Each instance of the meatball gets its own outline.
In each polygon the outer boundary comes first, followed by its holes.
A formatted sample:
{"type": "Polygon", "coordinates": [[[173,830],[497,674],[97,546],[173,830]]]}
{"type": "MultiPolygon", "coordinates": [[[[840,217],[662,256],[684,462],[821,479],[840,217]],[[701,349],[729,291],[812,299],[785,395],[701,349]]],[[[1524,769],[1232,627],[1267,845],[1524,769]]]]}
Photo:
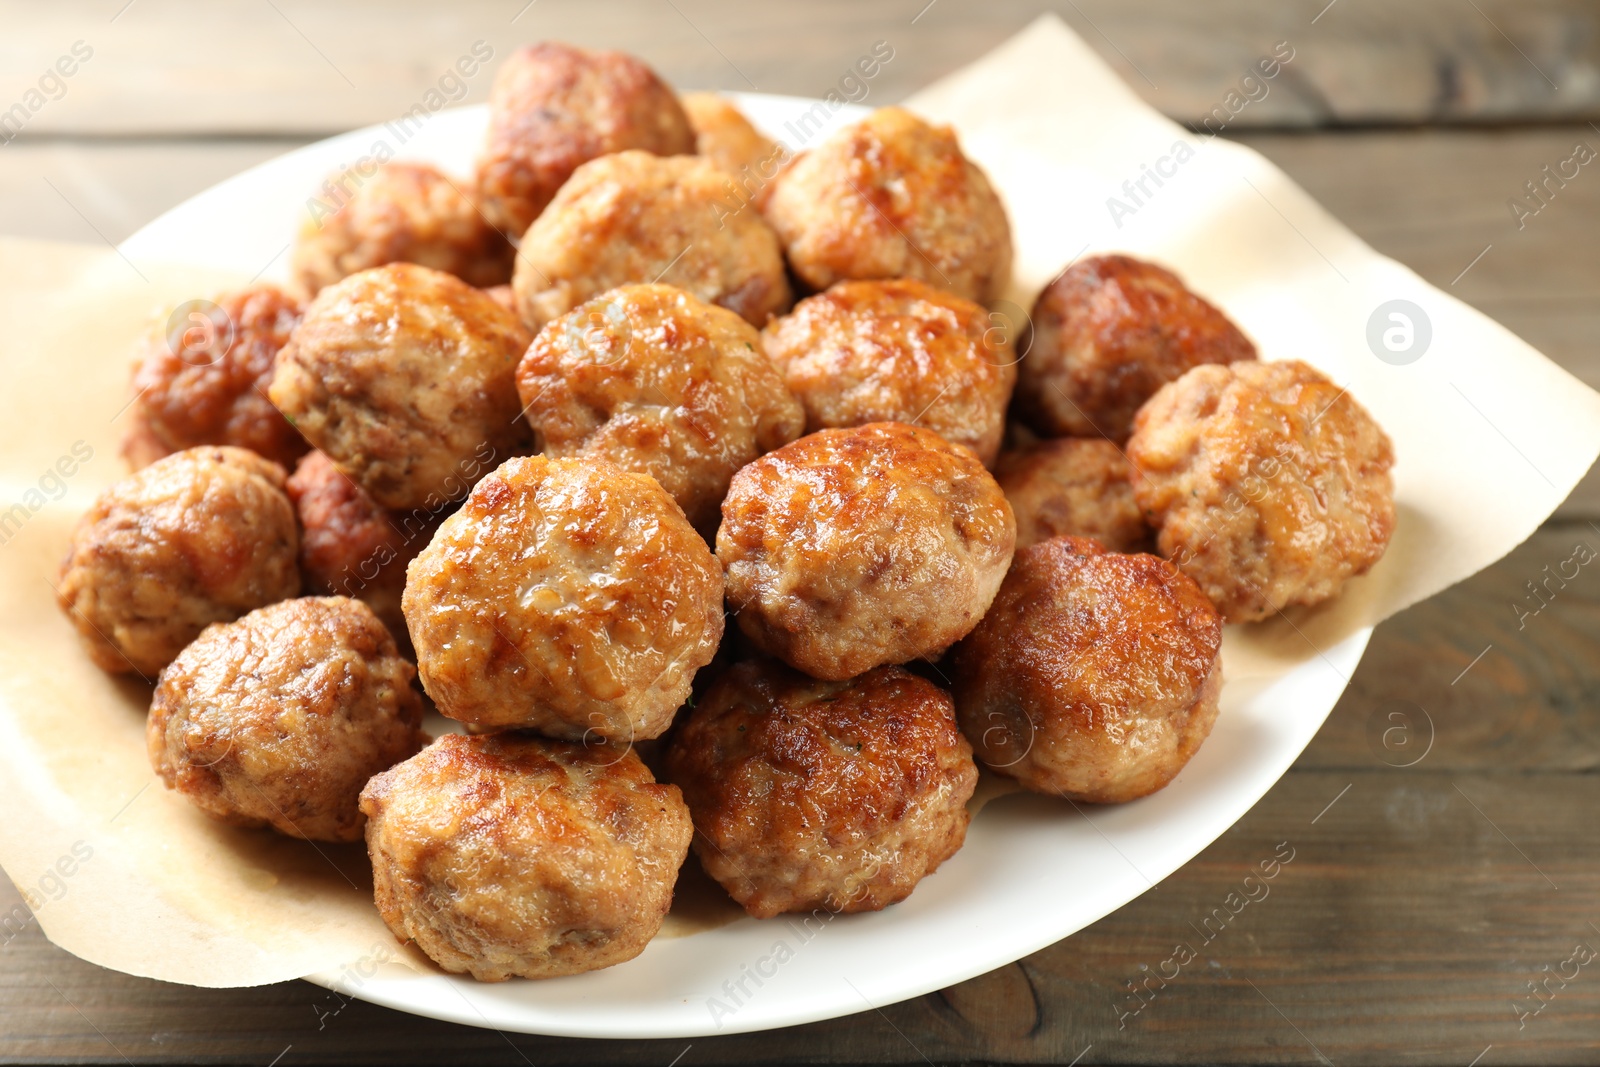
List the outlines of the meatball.
{"type": "Polygon", "coordinates": [[[787,155],[786,150],[759,132],[733,102],[716,93],[700,92],[682,95],[680,102],[695,133],[697,154],[704,156],[734,178],[742,190],[757,189],[772,177],[787,155]]]}
{"type": "Polygon", "coordinates": [[[511,460],[482,480],[409,567],[403,603],[424,687],[444,715],[478,726],[527,727],[557,738],[633,741],[661,735],[689,693],[694,673],[713,658],[723,631],[722,582],[714,558],[675,502],[654,480],[601,460],[536,457],[511,460]]]}
{"type": "Polygon", "coordinates": [[[57,589],[58,602],[78,630],[93,661],[106,672],[133,672],[151,678],[211,623],[231,620],[253,609],[297,595],[300,581],[296,561],[298,542],[294,510],[284,491],[285,474],[281,467],[241,448],[213,446],[191,449],[165,457],[104,490],[74,528],[57,589]]]}
{"type": "Polygon", "coordinates": [[[508,58],[496,74],[490,98],[487,145],[478,163],[478,185],[485,213],[496,228],[514,237],[521,237],[581,163],[632,148],[665,156],[695,152],[695,134],[671,89],[640,59],[618,52],[588,50],[549,40],[519,49],[508,58]]]}
{"type": "Polygon", "coordinates": [[[1156,792],[1175,777],[1207,737],[1216,718],[1221,687],[1221,618],[1195,583],[1158,556],[1116,554],[1087,539],[1062,536],[1020,550],[988,614],[952,654],[955,703],[961,726],[982,762],[1034,791],[1095,803],[1118,803],[1156,792]]]}
{"type": "Polygon", "coordinates": [[[693,848],[707,871],[755,918],[825,908],[831,913],[875,911],[907,898],[921,880],[962,847],[970,817],[966,807],[978,779],[971,749],[958,729],[951,697],[935,685],[898,667],[880,667],[849,681],[815,681],[772,661],[737,663],[718,677],[674,736],[666,755],[667,777],[681,788],[698,832],[693,848]]]}
{"type": "Polygon", "coordinates": [[[903,109],[892,107],[877,110],[798,158],[777,176],[763,210],[777,232],[797,277],[817,291],[844,279],[916,278],[968,299],[986,303],[1000,297],[1009,281],[1012,258],[1010,227],[1003,206],[984,173],[963,154],[952,128],[930,125],[903,109]]]}
{"type": "Polygon", "coordinates": [[[1032,335],[1018,373],[1017,400],[1018,413],[1044,436],[1103,436],[1119,443],[1127,439],[1135,412],[1163,385],[1201,364],[1227,364],[1256,358],[1256,347],[1220,310],[1187,289],[1175,274],[1159,266],[1119,254],[1087,258],[1070,266],[1041,292],[1032,310],[1032,335]]]}
{"type": "Polygon", "coordinates": [[[146,741],[152,766],[164,783],[213,817],[238,826],[271,828],[294,838],[341,842],[360,840],[365,822],[357,801],[368,778],[415,754],[428,740],[421,728],[423,705],[412,685],[414,669],[398,652],[389,631],[365,603],[345,597],[306,597],[281,602],[253,611],[236,621],[212,624],[162,671],[149,712],[146,741]]]}
{"type": "Polygon", "coordinates": [[[119,446],[119,452],[130,471],[137,471],[172,453],[152,429],[148,415],[137,398],[127,407],[128,422],[119,446]]]}
{"type": "Polygon", "coordinates": [[[366,603],[403,645],[409,643],[400,604],[408,563],[429,541],[436,523],[426,512],[393,513],[379,507],[352,479],[340,473],[325,454],[315,450],[304,457],[285,485],[300,522],[300,566],[306,590],[319,595],[334,594],[358,598],[366,603]]]}
{"type": "Polygon", "coordinates": [[[760,455],[799,437],[803,427],[803,412],[760,347],[759,333],[732,311],[707,304],[686,291],[662,285],[634,285],[618,288],[575,309],[542,330],[518,367],[518,391],[543,452],[549,456],[610,460],[625,469],[653,476],[676,500],[694,526],[714,537],[723,499],[734,472],[760,455]]]}
{"type": "Polygon", "coordinates": [[[844,282],[798,303],[791,314],[771,323],[762,331],[767,353],[783,368],[786,383],[805,406],[806,432],[889,420],[923,426],[951,442],[971,447],[987,466],[996,460],[1004,433],[1005,415],[1015,377],[1015,356],[1002,331],[991,328],[988,312],[980,305],[938,290],[916,279],[844,282]]]}
{"type": "Polygon", "coordinates": [[[515,388],[515,367],[532,338],[515,317],[484,293],[446,273],[399,262],[359,273],[321,291],[280,356],[270,390],[271,399],[340,470],[354,478],[380,506],[392,509],[435,509],[463,495],[472,477],[525,447],[527,437],[515,388]]]}
{"type": "Polygon", "coordinates": [[[1297,361],[1198,367],[1161,389],[1139,412],[1128,447],[1137,501],[1157,530],[1159,550],[1197,581],[1229,622],[1255,621],[1295,604],[1315,605],[1336,595],[1346,580],[1369,570],[1383,555],[1395,527],[1392,442],[1362,406],[1314,368],[1297,361]]]}
{"type": "Polygon", "coordinates": [[[364,269],[405,261],[456,275],[472,286],[487,287],[509,282],[514,252],[506,237],[490,226],[472,198],[439,169],[423,163],[395,162],[382,165],[366,179],[352,173],[334,176],[322,187],[336,208],[315,208],[300,230],[292,258],[292,273],[308,295],[364,269]],[[345,186],[354,180],[354,190],[346,193],[345,186]]]}
{"type": "Polygon", "coordinates": [[[660,929],[694,829],[678,787],[657,783],[635,754],[628,750],[554,742],[515,732],[480,736],[446,735],[410,759],[372,778],[361,795],[377,908],[397,939],[413,942],[445,970],[487,981],[567,975],[608,967],[636,957],[660,929]]]}
{"type": "Polygon", "coordinates": [[[1114,552],[1145,552],[1153,548],[1153,535],[1134,497],[1128,461],[1119,447],[1101,438],[1066,438],[1041,442],[1026,448],[1002,453],[994,473],[1017,519],[1017,549],[1054,537],[1071,535],[1092,538],[1114,552]]]}
{"type": "Polygon", "coordinates": [[[516,315],[517,308],[515,295],[511,285],[507,283],[485,288],[484,292],[505,309],[516,315]]]}
{"type": "Polygon", "coordinates": [[[857,428],[824,430],[779,449],[745,467],[733,478],[715,544],[726,574],[727,596],[742,630],[758,647],[816,678],[841,681],[881,665],[936,656],[972,629],[989,605],[1011,560],[1015,534],[1014,518],[996,482],[971,451],[923,429],[895,423],[876,423],[857,428]]]}
{"type": "Polygon", "coordinates": [[[230,445],[248,449],[287,467],[309,447],[297,429],[275,408],[266,395],[276,357],[301,317],[303,308],[291,297],[271,285],[259,285],[217,296],[215,301],[195,301],[183,321],[174,321],[184,305],[162,316],[138,348],[132,379],[137,416],[144,423],[134,431],[123,451],[135,468],[166,454],[202,445],[230,445]]]}
{"type": "Polygon", "coordinates": [[[777,239],[756,211],[742,210],[725,173],[710,161],[697,157],[662,158],[636,150],[597,159],[579,168],[523,238],[512,282],[523,320],[535,329],[599,294],[623,284],[664,282],[687,290],[706,301],[730,309],[757,327],[788,308],[792,298],[777,239]]]}

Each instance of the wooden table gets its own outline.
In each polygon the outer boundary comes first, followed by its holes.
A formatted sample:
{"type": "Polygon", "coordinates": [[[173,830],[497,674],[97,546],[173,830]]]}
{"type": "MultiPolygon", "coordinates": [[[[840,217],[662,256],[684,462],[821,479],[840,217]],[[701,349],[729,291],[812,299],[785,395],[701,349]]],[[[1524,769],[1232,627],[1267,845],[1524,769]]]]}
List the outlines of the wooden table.
{"type": "MultiPolygon", "coordinates": [[[[1584,543],[1600,550],[1600,481],[1592,475],[1543,529],[1497,566],[1381,625],[1350,688],[1294,769],[1232,830],[1155,890],[1078,934],[990,975],[903,1004],[786,1032],[690,1041],[592,1042],[513,1036],[426,1021],[352,1001],[329,1015],[329,993],[301,982],[230,991],[202,991],[105,972],[53,948],[33,926],[0,948],[0,1060],[411,1063],[702,1063],[995,1061],[1012,1062],[1575,1063],[1600,1061],[1600,968],[1549,979],[1580,945],[1600,942],[1600,568],[1589,567],[1519,626],[1525,585],[1584,543]],[[1295,863],[1174,982],[1119,1027],[1136,983],[1280,841],[1296,849],[1295,863]],[[1406,712],[1432,746],[1416,765],[1381,742],[1390,712],[1406,712]]],[[[876,39],[896,47],[868,103],[888,103],[988,50],[1039,11],[1008,0],[845,0],[763,7],[696,0],[643,0],[604,7],[557,0],[332,6],[308,1],[190,7],[150,0],[51,5],[3,4],[1,109],[80,40],[94,53],[0,152],[0,233],[115,242],[167,207],[239,169],[306,141],[403,112],[476,39],[497,49],[548,36],[637,51],[679,86],[821,94],[876,39]]],[[[1593,385],[1600,381],[1600,170],[1588,166],[1520,228],[1507,201],[1580,142],[1600,147],[1600,8],[1592,2],[1301,0],[1062,0],[1059,13],[1155,104],[1177,118],[1196,122],[1279,40],[1297,49],[1292,72],[1228,131],[1274,160],[1369,242],[1500,320],[1593,385]]],[[[20,900],[0,878],[0,914],[20,900]]]]}

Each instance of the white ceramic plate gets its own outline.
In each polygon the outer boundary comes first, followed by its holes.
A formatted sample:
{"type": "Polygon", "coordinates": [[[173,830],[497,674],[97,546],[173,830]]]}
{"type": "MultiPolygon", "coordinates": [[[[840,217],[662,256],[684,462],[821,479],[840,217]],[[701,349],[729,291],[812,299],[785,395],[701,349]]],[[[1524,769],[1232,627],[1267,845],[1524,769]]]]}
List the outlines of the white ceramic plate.
{"type": "MultiPolygon", "coordinates": [[[[909,900],[873,915],[741,919],[690,935],[658,939],[634,962],[573,978],[488,985],[440,974],[418,976],[387,967],[369,979],[330,973],[307,976],[343,993],[419,1015],[502,1030],[587,1037],[660,1038],[760,1030],[845,1015],[923,994],[1004,965],[1073,933],[1143,893],[1214,841],[1262,797],[1308,744],[1337,700],[1372,632],[1365,629],[1269,685],[1228,684],[1215,730],[1198,755],[1170,787],[1144,800],[1113,808],[1077,808],[1065,802],[1019,793],[997,797],[978,811],[963,849],[922,884],[909,900]]],[[[193,198],[136,233],[121,248],[130,259],[208,264],[251,276],[280,279],[286,274],[288,243],[307,208],[307,198],[331,171],[386,151],[398,158],[425,160],[464,175],[481,142],[486,115],[481,107],[440,112],[403,144],[394,128],[373,127],[319,142],[247,171],[193,198]]],[[[747,94],[738,98],[754,121],[775,136],[817,101],[747,94]]],[[[833,125],[848,122],[863,112],[847,105],[832,116],[833,125]]]]}

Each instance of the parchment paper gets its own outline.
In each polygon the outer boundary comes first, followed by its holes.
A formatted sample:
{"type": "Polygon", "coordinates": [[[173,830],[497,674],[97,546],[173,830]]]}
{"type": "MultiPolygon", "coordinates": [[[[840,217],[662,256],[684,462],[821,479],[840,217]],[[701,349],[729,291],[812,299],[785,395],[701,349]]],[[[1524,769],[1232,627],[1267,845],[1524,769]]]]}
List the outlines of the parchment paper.
{"type": "MultiPolygon", "coordinates": [[[[1269,359],[1299,357],[1322,367],[1375,414],[1396,441],[1399,524],[1386,558],[1331,605],[1256,627],[1229,627],[1224,652],[1229,680],[1278,676],[1351,633],[1476,572],[1523,541],[1569,492],[1600,451],[1600,397],[1498,325],[1367,248],[1276,169],[1250,150],[1183,130],[1151,111],[1057,20],[1046,17],[981,61],[920,93],[907,106],[955,127],[1008,202],[1018,246],[1014,305],[1026,309],[1039,288],[1074,257],[1098,250],[1124,250],[1166,262],[1239,321],[1269,359]],[[1414,302],[1431,323],[1431,344],[1416,362],[1395,366],[1376,357],[1365,336],[1374,309],[1396,298],[1414,302]],[[1159,186],[1148,177],[1136,204],[1125,188],[1148,168],[1168,173],[1159,186]]],[[[142,737],[148,685],[108,678],[91,665],[54,605],[51,587],[71,523],[98,491],[124,473],[115,446],[126,418],[128,352],[152,310],[245,281],[207,269],[134,265],[108,250],[4,239],[0,244],[0,304],[6,376],[0,444],[0,859],[52,941],[91,962],[140,975],[206,986],[252,985],[345,968],[428,967],[394,943],[371,906],[369,874],[361,847],[314,845],[218,826],[163,790],[148,768],[142,737]]],[[[679,914],[671,933],[687,934],[701,916],[679,914]]],[[[0,915],[0,940],[29,920],[0,915]]]]}

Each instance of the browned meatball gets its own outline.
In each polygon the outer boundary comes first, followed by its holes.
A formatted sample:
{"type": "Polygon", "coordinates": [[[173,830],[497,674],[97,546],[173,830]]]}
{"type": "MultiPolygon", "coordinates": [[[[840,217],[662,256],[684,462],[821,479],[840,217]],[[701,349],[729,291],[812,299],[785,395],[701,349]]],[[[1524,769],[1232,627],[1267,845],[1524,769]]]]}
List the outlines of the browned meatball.
{"type": "Polygon", "coordinates": [[[825,908],[834,913],[880,910],[909,896],[917,884],[962,846],[970,817],[966,807],[978,779],[971,748],[958,730],[950,697],[936,686],[898,667],[881,667],[848,681],[815,681],[772,661],[739,663],[719,676],[672,739],[667,755],[668,778],[682,788],[698,833],[693,846],[706,870],[752,915],[763,919],[785,912],[825,908]]]}
{"type": "Polygon", "coordinates": [[[777,239],[756,211],[740,210],[727,188],[728,176],[710,161],[697,157],[662,158],[638,150],[600,158],[580,167],[523,238],[512,281],[523,320],[535,329],[599,294],[623,284],[660,282],[686,289],[707,302],[728,308],[758,327],[788,308],[792,298],[777,239]]]}
{"type": "Polygon", "coordinates": [[[483,291],[505,309],[515,314],[517,310],[516,300],[513,287],[507,283],[486,288],[483,291]]]}
{"type": "Polygon", "coordinates": [[[772,177],[787,154],[783,148],[759,132],[733,102],[716,93],[698,92],[682,95],[680,102],[695,133],[697,154],[708,158],[736,181],[742,190],[746,181],[753,190],[772,177]]]}
{"type": "Polygon", "coordinates": [[[252,609],[297,595],[300,581],[296,561],[298,546],[294,509],[284,491],[283,468],[243,449],[213,446],[191,449],[165,457],[104,490],[75,527],[57,589],[58,602],[78,630],[93,661],[104,670],[154,676],[211,623],[232,620],[252,609]]]}
{"type": "Polygon", "coordinates": [[[715,544],[726,574],[728,599],[745,634],[765,651],[818,678],[840,681],[881,665],[935,656],[972,629],[989,605],[1012,557],[1015,529],[1012,513],[995,481],[969,449],[949,444],[928,430],[894,423],[876,423],[857,428],[822,430],[775,451],[745,467],[733,479],[715,544]]]}
{"type": "Polygon", "coordinates": [[[403,604],[425,689],[445,715],[477,726],[530,727],[551,736],[577,740],[595,736],[623,742],[660,736],[690,692],[693,675],[714,656],[723,631],[722,582],[715,560],[676,504],[654,480],[600,460],[536,457],[511,460],[483,479],[409,568],[403,604]]]}
{"type": "Polygon", "coordinates": [[[296,279],[309,295],[359,271],[395,262],[410,262],[453,274],[472,286],[487,287],[509,282],[514,252],[506,237],[489,225],[482,212],[462,187],[435,167],[422,163],[394,162],[380,166],[369,178],[350,173],[334,176],[324,185],[337,208],[316,210],[303,224],[291,259],[296,279]]]}
{"type": "Polygon", "coordinates": [[[1136,498],[1157,531],[1160,550],[1197,581],[1229,622],[1258,620],[1295,604],[1315,604],[1335,596],[1348,578],[1365,573],[1382,557],[1394,529],[1393,449],[1389,438],[1359,403],[1315,369],[1298,361],[1199,367],[1166,386],[1140,411],[1128,449],[1136,498]]]}
{"type": "Polygon", "coordinates": [[[1009,282],[1012,257],[1010,229],[1005,210],[984,173],[963,154],[952,128],[930,125],[899,107],[881,108],[795,159],[776,179],[763,210],[779,236],[794,272],[810,287],[820,291],[843,279],[917,278],[968,299],[986,303],[1000,297],[1009,282]]]}
{"type": "Polygon", "coordinates": [[[985,308],[911,278],[901,280],[842,282],[797,304],[792,313],[769,324],[762,333],[767,353],[783,368],[786,383],[806,407],[806,432],[886,420],[924,426],[947,440],[973,449],[987,466],[996,460],[1004,432],[1005,415],[1015,377],[1015,357],[1001,330],[993,329],[985,308]]]}
{"type": "Polygon", "coordinates": [[[516,318],[484,293],[449,274],[399,262],[356,274],[321,291],[280,356],[270,390],[271,400],[345,473],[354,478],[381,507],[433,510],[462,495],[472,478],[525,446],[527,434],[515,388],[515,365],[532,338],[516,318]]]}
{"type": "Polygon", "coordinates": [[[314,451],[304,457],[285,485],[301,525],[300,564],[306,590],[316,594],[335,594],[358,598],[367,604],[403,646],[409,643],[400,604],[408,563],[430,540],[437,522],[426,512],[390,512],[379,507],[353,480],[339,472],[325,453],[314,451]]]}
{"type": "Polygon", "coordinates": [[[1115,444],[1100,438],[1062,438],[1003,453],[994,469],[996,478],[1013,510],[1017,525],[1017,549],[1054,537],[1070,535],[1092,538],[1114,552],[1144,552],[1153,549],[1153,534],[1135,500],[1127,458],[1115,444]]]}
{"type": "Polygon", "coordinates": [[[304,597],[257,609],[234,622],[212,624],[162,671],[148,715],[147,742],[151,764],[164,783],[214,818],[239,826],[269,827],[289,836],[322,841],[360,840],[364,823],[357,798],[370,777],[415,754],[428,740],[421,728],[422,702],[412,685],[414,668],[398,654],[392,635],[364,603],[346,597],[304,597]]]}
{"type": "Polygon", "coordinates": [[[1081,259],[1043,289],[1032,311],[1033,332],[1019,371],[1017,398],[1019,413],[1043,435],[1103,436],[1120,443],[1128,437],[1135,412],[1158,388],[1196,366],[1256,359],[1256,347],[1220,310],[1187,289],[1175,274],[1157,265],[1119,254],[1081,259]]]}
{"type": "Polygon", "coordinates": [[[126,426],[119,447],[119,452],[130,471],[137,471],[172,453],[152,429],[148,415],[139,401],[135,399],[128,405],[126,426]]]}
{"type": "Polygon", "coordinates": [[[137,351],[132,381],[138,415],[145,424],[123,450],[134,469],[166,454],[201,445],[231,445],[249,449],[287,467],[309,447],[297,429],[275,408],[266,395],[276,357],[299,320],[303,309],[293,298],[271,285],[259,285],[217,296],[214,302],[197,301],[181,321],[172,313],[163,314],[137,351]]]}
{"type": "Polygon", "coordinates": [[[1222,681],[1220,661],[1221,619],[1195,583],[1158,556],[1113,554],[1092,540],[1064,536],[1020,550],[988,614],[952,654],[955,702],[961,725],[981,761],[1035,791],[1098,803],[1124,802],[1157,791],[1175,777],[1209,734],[1217,713],[1222,681]]]}
{"type": "Polygon", "coordinates": [[[581,163],[632,148],[662,155],[686,154],[695,151],[694,133],[674,94],[649,67],[635,57],[612,51],[593,51],[547,40],[515,51],[497,71],[489,104],[490,117],[486,148],[478,163],[478,182],[485,212],[496,228],[516,238],[523,234],[581,163]]]}
{"type": "Polygon", "coordinates": [[[373,778],[361,795],[377,908],[397,939],[413,942],[444,969],[486,981],[568,975],[612,966],[636,957],[661,928],[694,829],[677,787],[657,783],[636,756],[625,749],[554,742],[521,733],[482,736],[445,735],[413,758],[373,778]]]}
{"type": "Polygon", "coordinates": [[[538,336],[518,367],[518,390],[543,452],[553,457],[606,459],[623,468],[653,476],[676,500],[692,523],[709,537],[714,536],[724,496],[734,472],[755,458],[800,436],[804,413],[762,351],[759,333],[734,312],[707,304],[686,291],[663,285],[631,285],[612,290],[552,322],[538,336]]]}

